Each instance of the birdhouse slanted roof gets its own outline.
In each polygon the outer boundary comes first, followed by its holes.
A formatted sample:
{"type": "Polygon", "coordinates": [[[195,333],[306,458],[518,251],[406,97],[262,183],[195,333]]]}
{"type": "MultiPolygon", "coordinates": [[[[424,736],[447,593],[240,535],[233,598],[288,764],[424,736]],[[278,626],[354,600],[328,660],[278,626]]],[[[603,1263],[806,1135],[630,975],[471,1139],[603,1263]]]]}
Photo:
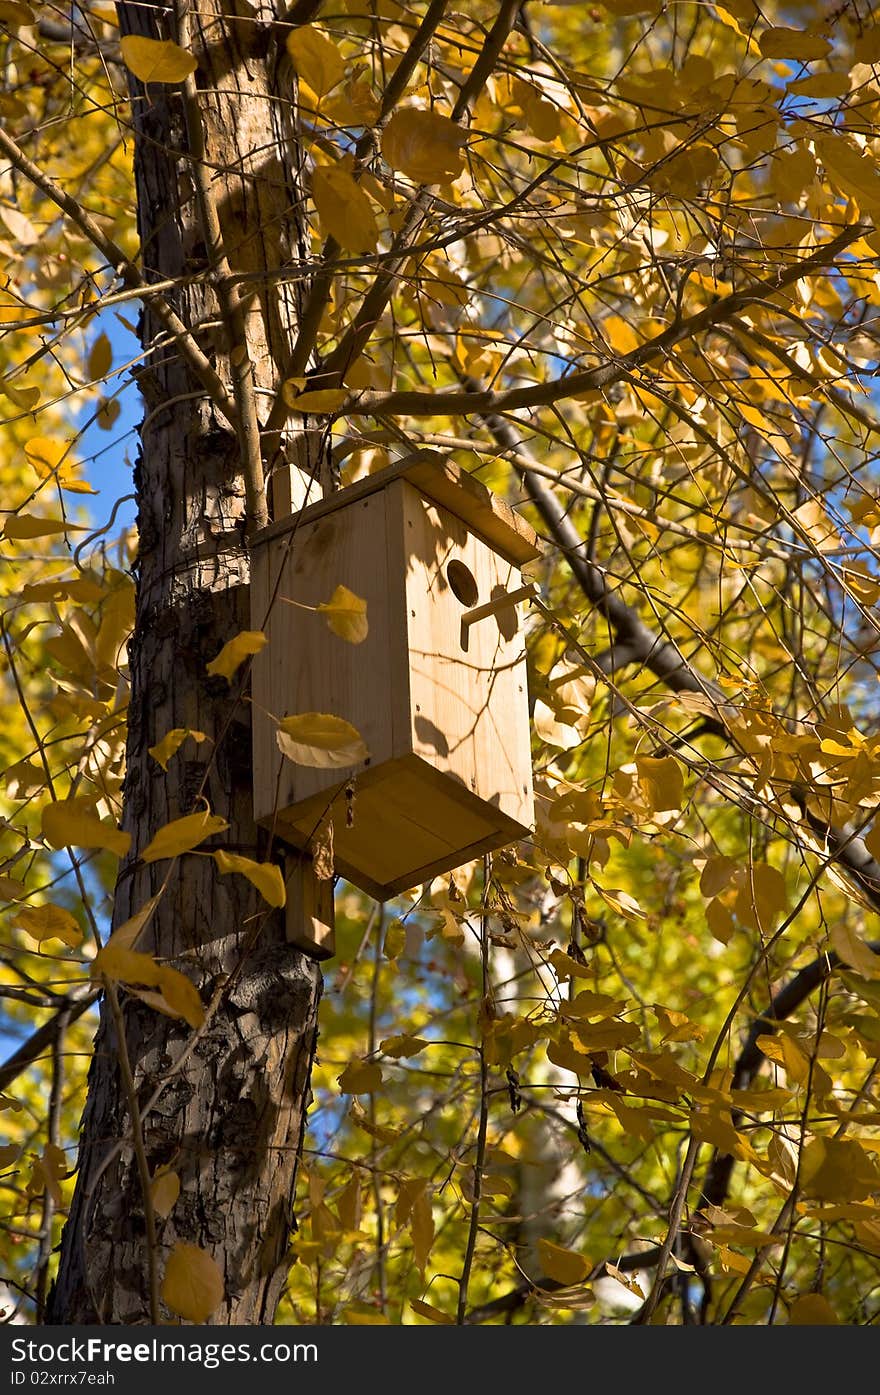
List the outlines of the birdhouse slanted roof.
{"type": "Polygon", "coordinates": [[[419,451],[308,506],[299,513],[282,519],[262,530],[254,541],[260,546],[289,531],[292,527],[313,522],[335,509],[366,497],[385,488],[398,479],[405,479],[424,496],[452,513],[507,561],[521,567],[541,554],[541,542],[534,529],[503,500],[479,480],[450,460],[435,452],[419,451]]]}

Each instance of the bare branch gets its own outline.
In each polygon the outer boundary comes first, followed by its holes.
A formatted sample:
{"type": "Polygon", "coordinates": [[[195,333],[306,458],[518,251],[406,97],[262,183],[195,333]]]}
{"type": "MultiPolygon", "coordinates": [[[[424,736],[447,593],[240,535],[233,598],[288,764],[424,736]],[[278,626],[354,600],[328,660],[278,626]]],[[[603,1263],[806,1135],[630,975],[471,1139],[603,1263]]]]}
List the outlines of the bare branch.
{"type": "MultiPolygon", "coordinates": [[[[59,208],[102,255],[127,287],[135,290],[151,290],[136,266],[78,202],[58,185],[30,159],[4,128],[0,125],[0,150],[15,168],[59,208]]],[[[189,330],[161,296],[152,296],[151,307],[162,325],[175,337],[182,355],[214,404],[231,426],[236,427],[236,409],[217,373],[189,330]]]]}
{"type": "MultiPolygon", "coordinates": [[[[603,364],[539,384],[497,392],[446,390],[436,391],[354,392],[339,408],[341,416],[450,416],[507,412],[550,405],[621,382],[640,368],[666,356],[677,344],[724,324],[740,311],[775,294],[811,274],[827,269],[846,248],[866,234],[867,226],[860,224],[848,227],[801,261],[787,264],[765,280],[749,282],[744,288],[719,298],[693,316],[673,322],[666,330],[624,355],[603,364]]],[[[343,373],[339,348],[316,377],[316,385],[328,386],[334,373],[343,373]]]]}

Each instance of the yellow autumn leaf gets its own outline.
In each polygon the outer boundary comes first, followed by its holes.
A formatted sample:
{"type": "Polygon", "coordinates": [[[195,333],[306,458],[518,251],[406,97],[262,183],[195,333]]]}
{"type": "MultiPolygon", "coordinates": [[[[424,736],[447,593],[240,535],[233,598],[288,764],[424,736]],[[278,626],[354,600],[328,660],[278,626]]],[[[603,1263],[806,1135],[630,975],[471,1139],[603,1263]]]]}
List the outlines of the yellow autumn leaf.
{"type": "Polygon", "coordinates": [[[133,948],[141,932],[151,916],[160,898],[159,894],[151,898],[134,914],[113,931],[105,948],[111,947],[129,949],[133,948]]]}
{"type": "Polygon", "coordinates": [[[605,1268],[605,1273],[610,1277],[614,1279],[637,1297],[644,1300],[646,1296],[640,1284],[617,1266],[606,1261],[605,1268]]]}
{"type": "Polygon", "coordinates": [[[582,963],[559,949],[554,949],[549,956],[549,961],[553,968],[558,980],[563,980],[569,978],[578,978],[591,979],[595,977],[594,970],[586,963],[582,963]]]}
{"type": "Polygon", "coordinates": [[[737,873],[739,885],[734,907],[737,917],[745,924],[750,924],[754,915],[761,928],[767,930],[776,916],[786,908],[787,900],[784,878],[780,871],[766,863],[757,862],[737,873]]]}
{"type": "Polygon", "coordinates": [[[584,738],[580,732],[574,725],[559,720],[551,708],[539,698],[534,704],[533,719],[534,730],[540,739],[549,745],[562,750],[570,750],[581,744],[584,738]]]}
{"type": "Polygon", "coordinates": [[[388,925],[385,934],[383,945],[383,953],[387,959],[396,960],[406,947],[406,928],[399,919],[393,919],[388,925]]]}
{"type": "Polygon", "coordinates": [[[413,1259],[423,1278],[435,1234],[435,1229],[431,1197],[424,1179],[416,1179],[411,1183],[403,1183],[402,1187],[410,1186],[411,1190],[408,1208],[408,1222],[413,1244],[413,1259]]]}
{"type": "Polygon", "coordinates": [[[7,518],[2,534],[9,540],[31,540],[37,538],[75,531],[86,531],[86,525],[76,524],[66,520],[27,514],[13,514],[7,518]]]}
{"type": "Polygon", "coordinates": [[[838,98],[847,94],[850,88],[850,78],[846,72],[822,72],[787,83],[786,91],[789,95],[802,96],[809,96],[819,99],[838,98]]]}
{"type": "Polygon", "coordinates": [[[103,379],[110,370],[113,360],[113,350],[109,339],[106,333],[102,332],[96,338],[89,352],[87,371],[89,376],[93,381],[103,379]]]}
{"type": "Polygon", "coordinates": [[[337,1082],[341,1092],[357,1095],[371,1093],[378,1089],[382,1082],[382,1074],[379,1066],[373,1063],[357,1059],[351,1062],[337,1078],[337,1082]]]}
{"type": "Polygon", "coordinates": [[[673,811],[681,808],[684,786],[682,767],[673,757],[656,757],[640,756],[636,758],[639,783],[646,802],[653,812],[673,811]]]}
{"type": "Polygon", "coordinates": [[[229,680],[245,659],[260,652],[267,642],[267,636],[261,631],[242,631],[225,644],[213,660],[206,665],[206,670],[210,675],[223,677],[229,680]]]}
{"type": "Polygon", "coordinates": [[[836,1203],[865,1200],[880,1188],[880,1172],[864,1143],[854,1139],[814,1136],[804,1147],[801,1157],[800,1177],[804,1195],[836,1203]]]}
{"type": "Polygon", "coordinates": [[[572,998],[560,1004],[560,1012],[567,1018],[600,1018],[605,1019],[619,1015],[626,1005],[626,1001],[587,989],[579,992],[572,998]]]}
{"type": "Polygon", "coordinates": [[[417,1054],[430,1044],[426,1039],[403,1034],[399,1034],[382,1040],[379,1044],[379,1050],[385,1055],[394,1059],[408,1058],[417,1054]]]}
{"type": "Polygon", "coordinates": [[[195,56],[173,42],[166,40],[157,40],[137,35],[126,35],[119,41],[123,60],[134,76],[144,83],[180,84],[195,71],[198,65],[195,56]]]}
{"type": "Polygon", "coordinates": [[[730,881],[737,869],[737,864],[731,859],[725,856],[720,855],[711,857],[707,860],[701,873],[699,886],[701,894],[708,899],[714,898],[730,881]]]}
{"type": "Polygon", "coordinates": [[[815,1326],[820,1325],[839,1325],[839,1320],[827,1299],[818,1293],[801,1294],[795,1299],[789,1311],[788,1317],[789,1325],[815,1326]]]}
{"type": "Polygon", "coordinates": [[[583,1023],[572,1024],[568,1035],[570,1044],[577,1050],[589,1053],[615,1050],[639,1040],[641,1033],[636,1023],[621,1021],[614,1019],[607,1019],[600,1022],[591,1024],[583,1023]]]}
{"type": "Polygon", "coordinates": [[[723,901],[714,900],[709,902],[706,908],[706,923],[716,939],[722,944],[730,944],[735,928],[734,919],[723,901]]]}
{"type": "Polygon", "coordinates": [[[546,1052],[548,1058],[552,1063],[581,1077],[590,1077],[592,1068],[592,1060],[590,1056],[574,1049],[568,1040],[556,1041],[552,1040],[547,1043],[546,1052]]]}
{"type": "Polygon", "coordinates": [[[438,1324],[447,1325],[455,1325],[455,1318],[422,1300],[412,1299],[410,1303],[411,1309],[418,1315],[438,1324]]]}
{"type": "Polygon", "coordinates": [[[782,1066],[791,1082],[802,1085],[807,1084],[810,1078],[810,1062],[797,1043],[784,1031],[777,1035],[764,1034],[756,1038],[756,1045],[768,1059],[782,1066]]]}
{"type": "Polygon", "coordinates": [[[154,1212],[161,1218],[166,1218],[171,1212],[179,1196],[181,1184],[179,1175],[173,1170],[159,1172],[152,1180],[150,1188],[154,1212]]]}
{"type": "Polygon", "coordinates": [[[27,441],[24,447],[27,460],[38,476],[45,481],[51,479],[70,492],[88,493],[92,494],[96,492],[89,483],[78,476],[78,466],[71,454],[70,443],[43,437],[35,437],[27,441]]]}
{"type": "Polygon", "coordinates": [[[539,1258],[542,1268],[547,1277],[567,1286],[572,1286],[583,1282],[591,1268],[590,1261],[583,1255],[558,1245],[547,1239],[539,1238],[537,1246],[539,1258]]]}
{"type": "Polygon", "coordinates": [[[311,712],[285,717],[280,721],[276,739],[282,754],[295,763],[311,768],[344,769],[358,765],[368,758],[368,750],[356,728],[342,718],[329,714],[311,712]]]}
{"type": "Polygon", "coordinates": [[[637,900],[628,892],[620,888],[607,888],[593,882],[595,891],[612,910],[626,919],[645,919],[645,913],[637,900]]]}
{"type": "Polygon", "coordinates": [[[27,1185],[26,1191],[29,1196],[38,1195],[48,1192],[57,1207],[64,1203],[59,1183],[68,1175],[68,1163],[63,1147],[47,1142],[40,1156],[32,1155],[34,1159],[31,1177],[27,1185]]]}
{"type": "Polygon", "coordinates": [[[407,107],[395,112],[384,129],[381,145],[382,156],[389,165],[417,184],[434,184],[454,180],[463,172],[464,164],[462,150],[466,137],[462,129],[448,118],[428,109],[407,107]]]}
{"type": "Polygon", "coordinates": [[[812,30],[802,30],[780,27],[773,27],[764,31],[757,40],[762,57],[769,59],[788,59],[802,61],[810,61],[825,58],[832,48],[830,40],[812,30]]]}
{"type": "Polygon", "coordinates": [[[3,0],[0,4],[0,22],[11,27],[26,26],[36,24],[36,17],[32,9],[20,0],[3,0]]]}
{"type": "Polygon", "coordinates": [[[856,199],[860,206],[871,211],[880,205],[880,173],[875,160],[860,149],[853,141],[842,135],[834,135],[815,140],[815,149],[833,183],[845,194],[856,199]]]}
{"type": "Polygon", "coordinates": [[[345,64],[335,44],[312,25],[305,25],[293,30],[287,37],[287,49],[297,74],[305,81],[319,99],[333,89],[345,74],[345,64]]]}
{"type": "Polygon", "coordinates": [[[625,355],[636,349],[641,341],[629,321],[618,315],[611,315],[602,321],[601,327],[603,335],[615,353],[621,355],[625,355]]]}
{"type": "Polygon", "coordinates": [[[151,955],[132,950],[123,944],[113,944],[112,937],[96,956],[90,969],[93,979],[102,976],[112,981],[128,984],[134,983],[149,986],[160,985],[163,969],[151,955]]]}
{"type": "Polygon", "coordinates": [[[141,855],[142,860],[149,863],[168,858],[173,858],[191,850],[207,838],[226,829],[229,825],[224,819],[207,811],[201,811],[172,821],[160,828],[141,855]]]}
{"type": "Polygon", "coordinates": [[[39,943],[47,939],[58,939],[73,949],[81,943],[83,936],[79,924],[71,913],[61,907],[48,903],[40,906],[24,907],[19,910],[12,921],[13,925],[19,927],[34,940],[39,943]]]}
{"type": "Polygon", "coordinates": [[[831,943],[840,960],[865,978],[872,979],[880,979],[880,955],[870,949],[866,943],[856,934],[847,920],[840,919],[833,921],[829,932],[831,943]]]}
{"type": "Polygon", "coordinates": [[[8,398],[19,410],[27,412],[33,410],[42,395],[40,388],[35,386],[30,387],[17,385],[6,379],[0,379],[0,394],[8,398]]]}
{"type": "Polygon", "coordinates": [[[51,848],[60,849],[69,846],[88,849],[109,850],[121,858],[129,851],[131,835],[97,816],[88,800],[74,798],[66,801],[54,801],[43,808],[41,823],[42,834],[51,848]]]}
{"type": "Polygon", "coordinates": [[[189,736],[199,744],[206,739],[205,733],[196,730],[185,728],[177,728],[171,730],[156,744],[148,749],[148,753],[161,765],[163,769],[167,770],[169,761],[189,736]]]}
{"type": "Polygon", "coordinates": [[[302,392],[298,390],[295,380],[288,380],[283,384],[282,393],[283,399],[290,410],[302,414],[328,415],[338,411],[349,395],[348,389],[322,389],[302,392]]]}
{"type": "Polygon", "coordinates": [[[821,552],[834,550],[841,545],[840,535],[829,518],[821,501],[815,498],[807,500],[793,511],[792,516],[805,537],[821,552]]]}
{"type": "Polygon", "coordinates": [[[221,874],[236,872],[246,877],[258,890],[268,904],[274,907],[283,907],[286,902],[286,890],[283,875],[278,865],[270,862],[260,863],[242,855],[230,853],[220,848],[212,854],[221,874]]]}
{"type": "Polygon", "coordinates": [[[661,1043],[672,1042],[680,1043],[694,1040],[698,1041],[703,1039],[706,1033],[706,1029],[693,1021],[680,1011],[667,1008],[660,1004],[654,1003],[651,1009],[656,1016],[662,1033],[661,1043]]]}
{"type": "Polygon", "coordinates": [[[335,589],[329,601],[318,604],[317,611],[325,616],[329,627],[336,635],[352,644],[359,644],[367,638],[369,630],[366,601],[358,596],[347,587],[340,584],[335,589]]]}
{"type": "Polygon", "coordinates": [[[366,193],[347,170],[336,164],[316,167],[312,177],[312,194],[323,230],[344,249],[354,253],[369,253],[375,251],[378,240],[378,228],[371,203],[366,193]]]}
{"type": "Polygon", "coordinates": [[[205,1323],[223,1301],[224,1287],[222,1274],[215,1260],[207,1251],[191,1243],[180,1241],[175,1244],[168,1259],[161,1287],[162,1300],[170,1310],[187,1320],[200,1324],[205,1323]]]}
{"type": "Polygon", "coordinates": [[[179,971],[167,966],[162,966],[158,983],[161,994],[172,1014],[181,1018],[194,1028],[200,1027],[205,1019],[204,1006],[197,989],[190,979],[179,971]]]}

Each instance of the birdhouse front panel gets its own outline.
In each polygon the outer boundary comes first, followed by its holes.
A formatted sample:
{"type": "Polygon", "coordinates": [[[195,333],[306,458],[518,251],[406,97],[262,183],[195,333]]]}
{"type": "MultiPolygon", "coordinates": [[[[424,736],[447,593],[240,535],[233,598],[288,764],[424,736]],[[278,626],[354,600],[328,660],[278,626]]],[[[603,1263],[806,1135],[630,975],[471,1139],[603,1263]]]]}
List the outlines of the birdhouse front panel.
{"type": "Polygon", "coordinates": [[[469,611],[492,600],[499,600],[522,585],[520,571],[451,513],[405,483],[399,496],[403,512],[402,526],[406,544],[407,642],[411,749],[419,758],[490,805],[500,818],[509,818],[519,829],[532,827],[533,813],[527,684],[521,608],[510,604],[472,625],[462,624],[469,611]]]}
{"type": "Polygon", "coordinates": [[[393,470],[342,492],[259,534],[252,547],[252,626],[266,631],[268,646],[256,657],[252,675],[255,817],[290,842],[305,848],[328,813],[332,811],[336,868],[351,881],[382,899],[531,832],[533,812],[525,654],[520,608],[504,598],[522,584],[517,564],[536,553],[519,519],[508,538],[498,500],[492,501],[491,542],[474,527],[482,519],[468,480],[466,500],[460,504],[455,472],[442,467],[442,503],[393,470]],[[329,713],[350,723],[365,741],[369,757],[355,768],[304,767],[281,755],[276,740],[278,718],[310,712],[329,713]],[[355,646],[336,636],[315,609],[342,584],[367,602],[367,639],[355,646]],[[469,613],[491,601],[497,608],[470,624],[469,613]],[[468,523],[448,506],[450,502],[468,514],[468,523]]]}

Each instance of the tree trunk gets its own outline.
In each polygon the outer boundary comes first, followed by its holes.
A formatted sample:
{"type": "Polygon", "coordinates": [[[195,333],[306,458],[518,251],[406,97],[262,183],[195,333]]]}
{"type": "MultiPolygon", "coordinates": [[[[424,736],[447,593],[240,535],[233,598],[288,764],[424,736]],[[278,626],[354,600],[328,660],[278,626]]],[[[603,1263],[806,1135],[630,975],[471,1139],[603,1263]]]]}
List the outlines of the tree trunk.
{"type": "MultiPolygon", "coordinates": [[[[250,627],[244,484],[239,442],[146,306],[141,321],[146,363],[139,377],[146,405],[136,477],[139,537],[136,626],[130,650],[131,682],[124,822],[134,841],[119,876],[114,920],[117,926],[165,888],[138,947],[174,964],[195,982],[206,1005],[219,993],[221,1002],[187,1055],[193,1029],[122,993],[127,1044],[140,1110],[161,1081],[162,1093],[142,1121],[150,1174],[168,1166],[180,1175],[181,1193],[168,1219],[158,1219],[158,1274],[176,1240],[209,1249],[224,1274],[225,1298],[210,1320],[220,1324],[271,1323],[285,1277],[296,1169],[304,1124],[320,987],[319,969],[285,940],[284,912],[270,911],[250,883],[238,874],[222,875],[203,851],[217,845],[258,860],[282,855],[252,818],[250,719],[239,681],[208,676],[206,666],[230,637],[250,627]],[[138,854],[160,826],[205,805],[230,824],[224,833],[176,861],[144,864],[138,854]],[[206,733],[201,745],[189,737],[164,771],[147,750],[175,727],[206,733]]],[[[190,16],[204,150],[227,256],[234,270],[260,274],[300,255],[295,142],[285,132],[294,86],[277,102],[278,70],[271,13],[262,6],[241,19],[209,0],[190,16]]],[[[89,1081],[74,1196],[48,1319],[63,1323],[141,1323],[151,1321],[145,1210],[113,1017],[105,1001],[89,1081]]],[[[168,298],[226,384],[232,382],[231,341],[222,331],[193,181],[181,87],[132,82],[136,190],[143,265],[149,280],[182,279],[168,298]]],[[[296,320],[296,297],[265,281],[247,309],[246,330],[261,418],[265,418],[296,320]]],[[[167,10],[120,4],[121,31],[174,39],[167,10]]]]}

